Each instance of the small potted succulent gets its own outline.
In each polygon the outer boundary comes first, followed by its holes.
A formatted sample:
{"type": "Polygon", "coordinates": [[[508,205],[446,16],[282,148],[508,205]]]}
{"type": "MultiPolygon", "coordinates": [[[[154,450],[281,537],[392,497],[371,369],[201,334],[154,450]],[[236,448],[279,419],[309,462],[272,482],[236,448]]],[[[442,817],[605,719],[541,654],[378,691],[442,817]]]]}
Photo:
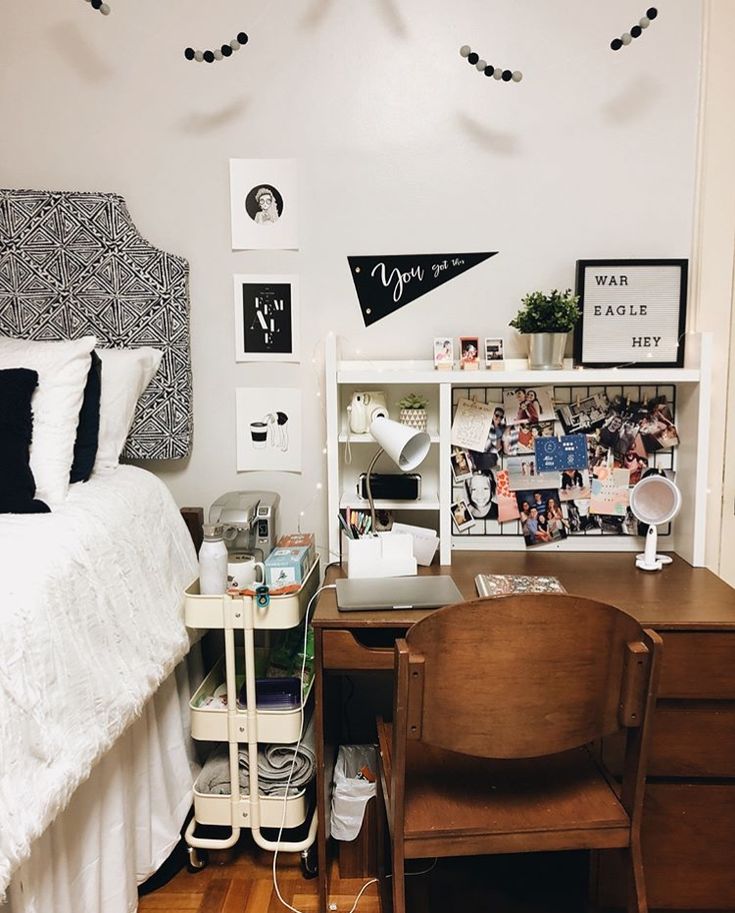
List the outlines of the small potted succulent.
{"type": "Polygon", "coordinates": [[[555,289],[549,294],[538,292],[530,293],[523,298],[521,307],[510,325],[529,338],[529,368],[534,369],[561,369],[563,365],[563,357],[568,333],[573,330],[580,315],[578,306],[579,296],[571,293],[571,289],[561,292],[555,289]]]}
{"type": "Polygon", "coordinates": [[[399,420],[402,424],[421,431],[425,431],[427,426],[427,414],[426,410],[427,402],[427,398],[419,394],[411,393],[399,400],[398,404],[400,409],[399,420]]]}

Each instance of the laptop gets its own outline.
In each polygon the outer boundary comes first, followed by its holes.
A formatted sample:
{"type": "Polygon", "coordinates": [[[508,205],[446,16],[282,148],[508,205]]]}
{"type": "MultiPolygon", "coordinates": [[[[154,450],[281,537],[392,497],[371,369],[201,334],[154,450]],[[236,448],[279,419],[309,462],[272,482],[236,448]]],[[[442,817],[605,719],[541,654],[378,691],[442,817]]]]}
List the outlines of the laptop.
{"type": "Polygon", "coordinates": [[[352,611],[424,609],[431,609],[464,601],[463,597],[450,576],[420,576],[381,578],[341,578],[336,581],[337,606],[339,611],[347,612],[352,611]]]}

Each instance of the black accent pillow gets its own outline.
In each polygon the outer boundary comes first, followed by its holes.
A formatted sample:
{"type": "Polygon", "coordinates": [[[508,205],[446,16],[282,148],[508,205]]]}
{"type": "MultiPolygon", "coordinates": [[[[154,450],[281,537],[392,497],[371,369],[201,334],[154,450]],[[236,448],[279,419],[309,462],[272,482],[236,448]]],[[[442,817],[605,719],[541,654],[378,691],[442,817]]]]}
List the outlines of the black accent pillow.
{"type": "Polygon", "coordinates": [[[30,453],[33,417],[31,401],[38,382],[37,371],[21,368],[0,370],[0,513],[49,513],[49,508],[44,502],[34,499],[36,487],[30,464],[30,453]]]}
{"type": "Polygon", "coordinates": [[[72,467],[70,473],[70,482],[88,481],[92,473],[98,449],[100,414],[101,380],[102,363],[96,352],[92,351],[90,368],[87,378],[76,434],[72,467]]]}

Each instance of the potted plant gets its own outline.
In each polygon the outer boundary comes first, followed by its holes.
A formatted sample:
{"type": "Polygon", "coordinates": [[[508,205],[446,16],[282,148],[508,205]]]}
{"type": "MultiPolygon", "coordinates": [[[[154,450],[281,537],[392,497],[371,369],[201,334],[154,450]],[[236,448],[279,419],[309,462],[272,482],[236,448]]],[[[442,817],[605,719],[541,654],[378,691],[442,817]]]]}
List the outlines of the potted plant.
{"type": "Polygon", "coordinates": [[[398,405],[400,409],[399,417],[399,421],[403,424],[421,431],[425,431],[427,426],[427,414],[426,410],[427,402],[427,398],[419,394],[410,393],[399,400],[398,405]]]}
{"type": "Polygon", "coordinates": [[[521,307],[516,316],[509,325],[529,337],[529,368],[534,369],[561,369],[563,365],[563,356],[568,333],[573,330],[580,315],[578,307],[579,296],[571,293],[571,289],[561,292],[555,289],[551,293],[533,292],[523,297],[521,307]]]}

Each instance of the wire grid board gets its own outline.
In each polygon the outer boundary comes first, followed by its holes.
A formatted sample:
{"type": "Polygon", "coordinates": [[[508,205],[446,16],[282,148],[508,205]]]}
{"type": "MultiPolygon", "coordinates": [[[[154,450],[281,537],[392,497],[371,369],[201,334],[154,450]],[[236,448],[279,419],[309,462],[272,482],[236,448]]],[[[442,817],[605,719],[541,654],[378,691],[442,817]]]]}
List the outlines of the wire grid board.
{"type": "MultiPolygon", "coordinates": [[[[643,402],[656,397],[665,397],[670,407],[674,421],[676,421],[676,389],[675,385],[635,384],[617,386],[613,385],[597,386],[584,385],[564,386],[554,386],[554,401],[558,413],[558,407],[573,404],[599,393],[605,394],[611,402],[619,395],[633,402],[643,402]]],[[[474,526],[460,532],[453,525],[452,536],[458,538],[511,538],[523,539],[520,520],[500,524],[496,519],[476,519],[474,526]]],[[[455,414],[458,402],[464,398],[491,405],[503,405],[503,395],[506,390],[512,390],[516,387],[452,387],[452,419],[455,414]]],[[[568,532],[568,536],[589,538],[608,537],[626,538],[630,535],[638,535],[637,524],[626,532],[626,524],[620,529],[617,524],[605,522],[605,518],[601,518],[601,527],[568,532]]],[[[662,449],[649,454],[649,468],[676,470],[675,449],[662,449]]],[[[466,498],[466,488],[464,482],[452,482],[452,502],[466,498]]],[[[659,536],[671,536],[672,525],[668,524],[659,528],[659,536]]],[[[557,416],[556,434],[560,435],[566,433],[557,416]]],[[[505,468],[506,458],[504,454],[499,457],[497,469],[505,468]]]]}

